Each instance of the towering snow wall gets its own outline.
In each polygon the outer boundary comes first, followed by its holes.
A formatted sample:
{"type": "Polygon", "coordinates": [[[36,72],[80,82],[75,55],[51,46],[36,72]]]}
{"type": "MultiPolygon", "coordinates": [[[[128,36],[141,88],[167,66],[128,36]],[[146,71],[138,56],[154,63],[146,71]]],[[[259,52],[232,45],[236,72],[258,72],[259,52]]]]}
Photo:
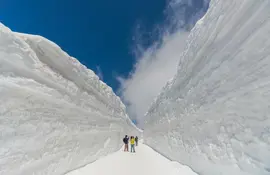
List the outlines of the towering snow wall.
{"type": "Polygon", "coordinates": [[[137,134],[137,131],[128,118],[125,111],[125,107],[117,96],[113,93],[112,89],[98,79],[98,77],[91,71],[61,50],[58,46],[44,38],[37,36],[26,35],[12,32],[0,23],[0,134],[0,174],[10,175],[17,174],[24,175],[35,174],[58,175],[84,165],[93,161],[102,156],[119,149],[122,143],[122,138],[124,134],[137,134]]]}
{"type": "Polygon", "coordinates": [[[270,169],[270,0],[212,0],[208,12],[196,25],[190,34],[185,52],[181,56],[177,74],[166,86],[152,105],[146,115],[144,138],[147,144],[172,159],[188,165],[200,174],[205,175],[270,175],[270,169]]]}

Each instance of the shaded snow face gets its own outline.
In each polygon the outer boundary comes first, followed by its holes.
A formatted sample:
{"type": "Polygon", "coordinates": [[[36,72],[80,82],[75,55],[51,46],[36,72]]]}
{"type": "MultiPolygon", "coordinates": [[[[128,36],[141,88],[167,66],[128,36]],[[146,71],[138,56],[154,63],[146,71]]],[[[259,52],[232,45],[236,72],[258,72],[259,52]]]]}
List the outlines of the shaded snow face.
{"type": "Polygon", "coordinates": [[[214,175],[221,174],[270,175],[270,169],[270,84],[270,1],[264,0],[229,0],[225,1],[219,0],[213,0],[207,13],[196,25],[189,36],[185,52],[181,57],[177,73],[162,91],[149,110],[146,117],[144,137],[146,143],[172,159],[188,165],[201,175],[214,175]]]}
{"type": "Polygon", "coordinates": [[[58,175],[79,167],[91,162],[102,156],[119,149],[122,144],[122,137],[126,134],[130,134],[137,135],[137,131],[127,116],[125,111],[125,107],[117,96],[113,93],[112,89],[98,79],[94,73],[79,63],[76,59],[71,57],[61,50],[58,46],[42,37],[22,34],[14,33],[0,23],[0,130],[1,134],[0,138],[0,174],[43,174],[58,175]]]}

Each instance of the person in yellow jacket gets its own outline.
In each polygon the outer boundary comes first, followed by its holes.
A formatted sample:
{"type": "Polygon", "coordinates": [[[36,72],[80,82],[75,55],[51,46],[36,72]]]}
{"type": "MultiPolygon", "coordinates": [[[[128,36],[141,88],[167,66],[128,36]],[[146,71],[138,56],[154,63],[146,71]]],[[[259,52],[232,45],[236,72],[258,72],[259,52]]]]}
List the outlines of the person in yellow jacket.
{"type": "Polygon", "coordinates": [[[131,152],[134,152],[135,154],[135,140],[134,136],[131,136],[130,140],[131,148],[131,152]]]}

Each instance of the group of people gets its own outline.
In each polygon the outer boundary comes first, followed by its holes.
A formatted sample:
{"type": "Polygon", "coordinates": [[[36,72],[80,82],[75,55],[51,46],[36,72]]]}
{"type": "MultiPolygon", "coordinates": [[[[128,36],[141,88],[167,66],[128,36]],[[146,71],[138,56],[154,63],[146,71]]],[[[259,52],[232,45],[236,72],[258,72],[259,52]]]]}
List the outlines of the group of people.
{"type": "Polygon", "coordinates": [[[128,147],[130,141],[131,148],[131,152],[134,152],[135,154],[135,143],[137,147],[138,145],[138,137],[136,136],[137,137],[131,136],[130,139],[127,135],[123,138],[124,146],[125,144],[124,149],[125,153],[127,151],[128,153],[129,149],[129,145],[128,147]]]}

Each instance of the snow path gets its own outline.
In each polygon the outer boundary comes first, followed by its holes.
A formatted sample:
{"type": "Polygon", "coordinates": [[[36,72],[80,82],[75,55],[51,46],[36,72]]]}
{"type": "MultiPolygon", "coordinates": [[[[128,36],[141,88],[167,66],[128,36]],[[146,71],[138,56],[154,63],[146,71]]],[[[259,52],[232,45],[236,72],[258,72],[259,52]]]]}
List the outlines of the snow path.
{"type": "Polygon", "coordinates": [[[119,150],[119,151],[102,158],[86,166],[68,173],[65,175],[127,175],[125,174],[132,175],[180,175],[178,174],[185,175],[198,175],[192,171],[189,167],[182,165],[177,162],[173,162],[164,157],[149,147],[141,143],[136,149],[136,153],[124,152],[123,149],[119,150]]]}

